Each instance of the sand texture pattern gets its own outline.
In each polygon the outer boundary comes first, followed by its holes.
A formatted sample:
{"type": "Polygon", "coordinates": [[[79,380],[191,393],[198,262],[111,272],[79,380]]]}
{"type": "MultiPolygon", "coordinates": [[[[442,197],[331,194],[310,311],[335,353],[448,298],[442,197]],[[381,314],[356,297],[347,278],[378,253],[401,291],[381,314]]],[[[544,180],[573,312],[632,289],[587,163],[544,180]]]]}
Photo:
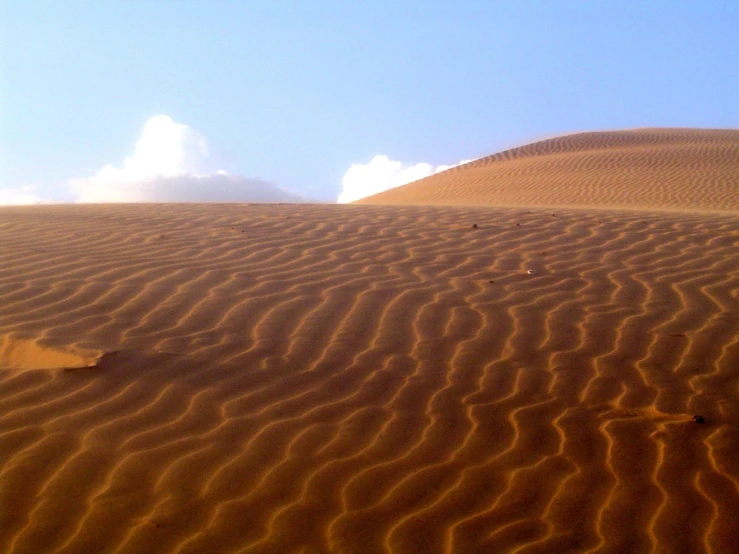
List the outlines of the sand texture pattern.
{"type": "Polygon", "coordinates": [[[648,552],[733,553],[739,540],[739,218],[734,214],[439,207],[302,205],[73,205],[0,208],[0,553],[465,553],[648,552]]]}
{"type": "Polygon", "coordinates": [[[401,187],[357,201],[358,204],[533,206],[594,206],[639,209],[710,210],[739,211],[739,130],[665,129],[641,129],[630,131],[594,132],[568,135],[531,144],[477,160],[401,187]]]}

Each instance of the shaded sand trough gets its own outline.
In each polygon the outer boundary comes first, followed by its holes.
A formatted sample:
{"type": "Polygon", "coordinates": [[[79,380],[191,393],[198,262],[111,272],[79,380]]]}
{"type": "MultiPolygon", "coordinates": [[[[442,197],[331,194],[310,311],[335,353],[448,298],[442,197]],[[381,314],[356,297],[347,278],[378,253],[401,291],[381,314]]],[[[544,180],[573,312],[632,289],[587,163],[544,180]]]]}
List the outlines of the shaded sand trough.
{"type": "Polygon", "coordinates": [[[574,209],[285,205],[114,205],[0,208],[0,345],[0,552],[247,553],[735,552],[739,531],[739,220],[736,213],[713,214],[574,209]],[[691,422],[694,413],[705,416],[705,425],[691,422]]]}

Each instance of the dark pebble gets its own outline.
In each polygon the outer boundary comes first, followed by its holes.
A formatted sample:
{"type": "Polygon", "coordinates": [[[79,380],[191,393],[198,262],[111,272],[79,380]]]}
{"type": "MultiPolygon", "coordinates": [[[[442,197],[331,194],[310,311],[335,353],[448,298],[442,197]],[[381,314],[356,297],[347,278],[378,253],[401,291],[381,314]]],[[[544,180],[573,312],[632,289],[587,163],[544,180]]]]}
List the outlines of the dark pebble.
{"type": "Polygon", "coordinates": [[[474,223],[476,224],[473,224],[472,228],[476,229],[480,228],[478,226],[478,224],[474,223]]]}
{"type": "Polygon", "coordinates": [[[705,420],[703,416],[699,415],[694,415],[693,418],[692,418],[694,422],[700,424],[705,423],[705,420]]]}

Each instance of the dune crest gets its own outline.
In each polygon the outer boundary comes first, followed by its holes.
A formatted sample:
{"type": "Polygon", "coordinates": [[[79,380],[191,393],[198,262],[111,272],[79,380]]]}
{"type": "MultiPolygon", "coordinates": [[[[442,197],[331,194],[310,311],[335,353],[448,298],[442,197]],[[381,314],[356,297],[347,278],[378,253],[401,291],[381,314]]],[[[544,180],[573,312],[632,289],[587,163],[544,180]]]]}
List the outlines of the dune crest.
{"type": "Polygon", "coordinates": [[[21,370],[36,369],[67,369],[67,370],[91,367],[97,363],[102,353],[88,350],[82,350],[74,347],[60,348],[45,347],[39,340],[19,339],[6,335],[0,335],[0,369],[17,369],[21,370]]]}
{"type": "Polygon", "coordinates": [[[462,165],[406,185],[356,201],[357,204],[426,205],[551,206],[723,211],[739,211],[739,130],[683,129],[638,129],[632,130],[571,134],[515,148],[462,165]]]}

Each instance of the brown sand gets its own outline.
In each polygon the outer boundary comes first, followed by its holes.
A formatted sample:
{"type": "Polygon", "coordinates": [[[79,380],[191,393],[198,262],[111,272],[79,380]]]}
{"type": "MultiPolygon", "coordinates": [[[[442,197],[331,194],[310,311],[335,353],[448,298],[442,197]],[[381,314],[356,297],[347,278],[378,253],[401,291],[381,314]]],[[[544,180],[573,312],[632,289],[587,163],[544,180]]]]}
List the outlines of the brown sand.
{"type": "Polygon", "coordinates": [[[542,141],[480,159],[404,186],[360,200],[358,204],[534,206],[594,206],[643,209],[712,210],[739,211],[739,130],[669,129],[641,129],[626,131],[579,133],[542,141]]]}
{"type": "Polygon", "coordinates": [[[734,214],[485,208],[288,205],[116,205],[0,208],[0,398],[0,553],[262,553],[735,552],[739,537],[739,218],[734,214]],[[692,423],[693,414],[704,415],[706,424],[692,423]]]}

